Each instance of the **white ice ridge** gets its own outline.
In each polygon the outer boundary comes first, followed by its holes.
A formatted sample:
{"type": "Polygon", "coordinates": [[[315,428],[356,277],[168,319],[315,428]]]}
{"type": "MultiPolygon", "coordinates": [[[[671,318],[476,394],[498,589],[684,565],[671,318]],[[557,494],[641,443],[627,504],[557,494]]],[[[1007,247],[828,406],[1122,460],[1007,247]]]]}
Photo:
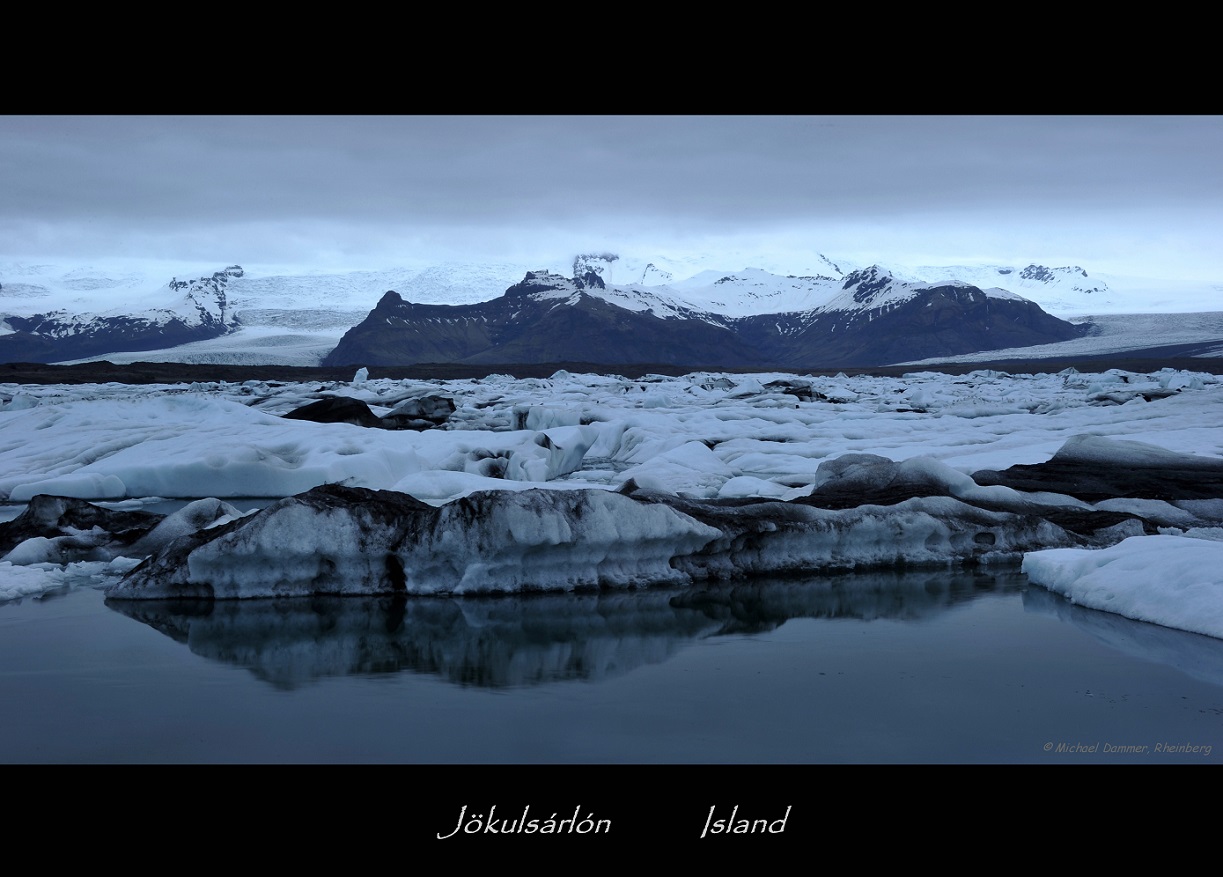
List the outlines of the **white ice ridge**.
{"type": "Polygon", "coordinates": [[[1032,581],[1071,600],[1075,604],[1181,630],[1223,638],[1223,542],[1185,536],[1157,535],[1128,538],[1112,547],[1095,550],[1075,548],[1048,549],[1025,554],[1022,569],[1032,581]]]}

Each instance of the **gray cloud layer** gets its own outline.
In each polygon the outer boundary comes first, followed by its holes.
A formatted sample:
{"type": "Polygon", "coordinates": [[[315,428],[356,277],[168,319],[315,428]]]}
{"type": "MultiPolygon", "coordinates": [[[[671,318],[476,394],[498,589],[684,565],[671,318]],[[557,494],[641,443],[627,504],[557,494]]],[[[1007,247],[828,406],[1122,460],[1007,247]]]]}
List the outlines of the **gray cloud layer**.
{"type": "Polygon", "coordinates": [[[686,117],[8,117],[0,117],[0,230],[12,255],[30,253],[265,260],[423,257],[430,248],[495,255],[562,245],[694,246],[712,240],[832,247],[894,248],[975,258],[1005,258],[1004,246],[1082,248],[1081,260],[1149,245],[1151,260],[1199,256],[1208,267],[1217,263],[1206,242],[1216,238],[1223,215],[1223,120],[1219,117],[686,117]]]}

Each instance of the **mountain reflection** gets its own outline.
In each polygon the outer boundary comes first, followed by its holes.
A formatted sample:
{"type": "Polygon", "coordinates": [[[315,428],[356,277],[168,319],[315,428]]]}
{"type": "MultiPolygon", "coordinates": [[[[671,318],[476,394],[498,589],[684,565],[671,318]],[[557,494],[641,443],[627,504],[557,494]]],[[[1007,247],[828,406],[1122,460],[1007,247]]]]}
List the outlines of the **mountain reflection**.
{"type": "Polygon", "coordinates": [[[1016,573],[988,574],[942,571],[883,572],[728,583],[677,589],[476,597],[326,597],[233,601],[108,601],[109,608],[151,626],[206,658],[248,668],[259,678],[279,688],[291,689],[330,676],[413,672],[435,675],[458,685],[497,688],[544,685],[569,680],[600,681],[625,674],[640,666],[663,662],[694,641],[711,636],[756,634],[774,629],[792,618],[908,620],[931,617],[979,594],[1017,591],[1024,579],[1016,573]]]}

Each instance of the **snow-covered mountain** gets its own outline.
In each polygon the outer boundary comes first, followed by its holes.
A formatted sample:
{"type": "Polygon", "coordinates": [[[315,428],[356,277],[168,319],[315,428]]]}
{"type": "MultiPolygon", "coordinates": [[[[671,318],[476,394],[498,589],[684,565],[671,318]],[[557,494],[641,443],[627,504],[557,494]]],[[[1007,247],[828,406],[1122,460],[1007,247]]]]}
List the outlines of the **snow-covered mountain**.
{"type": "Polygon", "coordinates": [[[327,366],[450,363],[497,365],[554,363],[641,364],[725,368],[872,366],[921,357],[957,354],[1002,347],[1063,341],[1079,336],[1083,330],[1047,314],[1030,301],[1002,290],[983,291],[964,284],[913,284],[897,281],[877,266],[847,275],[833,299],[808,310],[735,317],[685,306],[682,300],[639,288],[610,286],[594,271],[571,279],[546,271],[529,272],[497,299],[472,305],[423,305],[404,300],[398,293],[388,292],[365,320],[350,330],[322,363],[327,366]]]}
{"type": "MultiPolygon", "coordinates": [[[[64,309],[41,311],[26,316],[19,314],[0,314],[0,359],[7,361],[34,361],[51,362],[66,358],[102,354],[116,350],[152,350],[217,337],[234,330],[238,324],[227,291],[230,281],[243,276],[242,267],[234,265],[206,276],[188,280],[170,279],[157,297],[96,313],[72,312],[64,309]]],[[[125,277],[119,284],[107,284],[106,278],[74,277],[70,275],[64,286],[90,291],[113,288],[130,279],[125,277]]],[[[28,284],[17,284],[16,295],[39,301],[38,288],[28,284]]]]}
{"type": "Polygon", "coordinates": [[[594,272],[572,279],[543,270],[528,272],[496,299],[471,305],[431,305],[411,302],[390,290],[364,320],[350,330],[322,363],[326,365],[368,364],[373,365],[457,362],[487,364],[558,362],[643,363],[703,363],[723,361],[739,368],[753,364],[759,357],[749,348],[736,340],[724,317],[688,309],[677,301],[650,295],[642,297],[621,288],[609,287],[594,272]]]}
{"type": "Polygon", "coordinates": [[[0,361],[59,362],[104,357],[116,362],[144,360],[216,363],[317,365],[350,327],[362,320],[388,289],[408,289],[416,300],[443,303],[478,302],[494,297],[523,276],[526,267],[510,264],[447,265],[425,268],[327,274],[275,274],[252,276],[236,265],[187,281],[155,275],[146,270],[0,262],[0,361]]]}
{"type": "MultiPolygon", "coordinates": [[[[0,361],[61,361],[103,357],[116,362],[155,359],[165,361],[316,365],[392,290],[412,305],[472,305],[497,299],[537,266],[509,263],[456,264],[336,274],[249,272],[235,265],[220,271],[204,271],[196,281],[156,278],[136,266],[119,270],[0,262],[0,361]]],[[[597,276],[603,285],[586,284],[582,294],[633,314],[667,320],[697,320],[725,328],[735,321],[777,314],[807,314],[805,326],[836,313],[844,315],[888,309],[936,287],[964,286],[978,289],[992,302],[1028,300],[1054,316],[1082,319],[1083,315],[1217,309],[1223,284],[1169,285],[1150,279],[1096,275],[1077,265],[864,266],[815,252],[810,273],[782,275],[759,268],[715,269],[717,256],[677,259],[656,255],[643,258],[612,253],[586,253],[564,261],[570,277],[597,276]]],[[[788,318],[780,331],[793,336],[799,325],[788,318]]]]}
{"type": "MultiPolygon", "coordinates": [[[[1043,264],[1035,261],[1011,264],[912,265],[882,257],[878,262],[891,277],[910,284],[963,283],[982,289],[1002,289],[1029,299],[1053,315],[1067,319],[1104,314],[1137,313],[1187,313],[1219,310],[1223,303],[1223,282],[1172,282],[1165,278],[1114,274],[1077,265],[1043,264]]],[[[642,288],[668,287],[669,294],[682,298],[694,307],[733,316],[801,310],[818,307],[839,293],[848,275],[869,268],[870,264],[814,253],[809,266],[800,273],[781,272],[757,266],[740,268],[719,262],[720,255],[674,263],[660,256],[637,260],[605,254],[579,257],[574,264],[574,277],[593,269],[609,284],[642,288]]]]}

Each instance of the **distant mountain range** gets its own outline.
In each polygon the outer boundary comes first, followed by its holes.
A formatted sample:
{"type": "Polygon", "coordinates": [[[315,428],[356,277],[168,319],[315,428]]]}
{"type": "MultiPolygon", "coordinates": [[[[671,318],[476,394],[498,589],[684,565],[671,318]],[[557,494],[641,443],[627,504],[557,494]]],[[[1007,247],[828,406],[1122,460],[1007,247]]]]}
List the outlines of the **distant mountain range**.
{"type": "Polygon", "coordinates": [[[728,368],[873,365],[1064,341],[1089,331],[1045,312],[1108,312],[1135,300],[1141,308],[1153,295],[1117,290],[1078,266],[861,267],[820,255],[815,273],[784,276],[753,268],[728,273],[658,258],[643,261],[602,252],[574,256],[567,275],[505,263],[460,265],[327,275],[251,276],[237,264],[198,278],[157,283],[139,273],[0,263],[0,361],[59,362],[95,359],[304,365],[449,363],[494,364],[561,362],[686,364],[728,368]]]}
{"type": "Polygon", "coordinates": [[[608,287],[594,270],[571,279],[547,272],[531,272],[497,299],[473,305],[422,305],[409,302],[389,291],[364,321],[347,332],[322,365],[402,365],[424,363],[501,364],[563,362],[616,364],[647,363],[734,368],[784,368],[877,365],[920,358],[1067,340],[1083,334],[1082,328],[1044,313],[1035,303],[1001,290],[984,291],[966,284],[911,284],[898,281],[874,266],[845,276],[838,294],[821,306],[807,310],[734,317],[687,307],[677,301],[631,287],[608,287]]]}

